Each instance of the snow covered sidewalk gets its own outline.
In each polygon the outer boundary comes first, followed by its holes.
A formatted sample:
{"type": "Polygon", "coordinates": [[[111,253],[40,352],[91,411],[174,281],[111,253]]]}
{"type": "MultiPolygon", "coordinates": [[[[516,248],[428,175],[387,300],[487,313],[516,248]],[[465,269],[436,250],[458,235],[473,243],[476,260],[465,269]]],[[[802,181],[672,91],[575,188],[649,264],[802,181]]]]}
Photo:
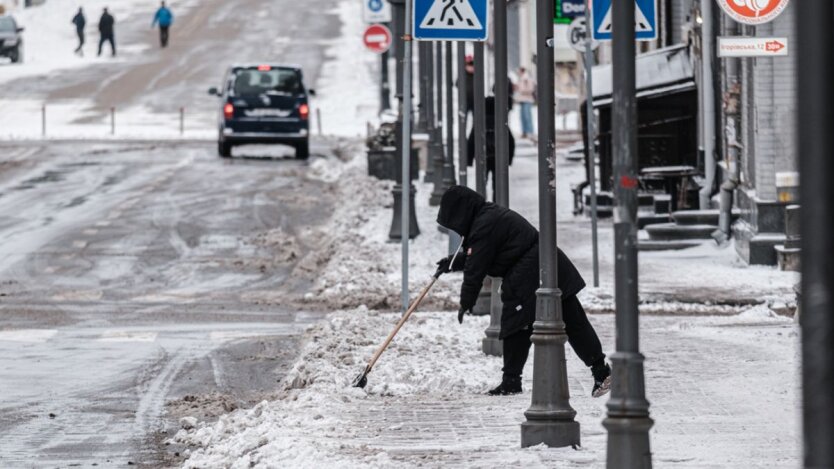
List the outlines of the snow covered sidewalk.
{"type": "MultiPolygon", "coordinates": [[[[581,427],[582,449],[519,448],[522,413],[530,405],[531,361],[525,371],[525,394],[512,397],[489,397],[482,394],[500,378],[501,360],[480,354],[480,341],[487,318],[470,318],[460,327],[449,313],[417,313],[401,332],[369,378],[365,391],[348,386],[399,316],[359,309],[335,314],[309,331],[307,344],[294,369],[284,381],[280,399],[221,417],[218,423],[180,431],[173,440],[191,447],[185,467],[419,467],[604,467],[606,434],[601,424],[607,398],[590,399],[590,374],[569,349],[567,361],[572,400],[581,427]]],[[[798,463],[797,331],[793,322],[758,306],[736,317],[646,317],[642,323],[643,348],[646,355],[647,392],[655,425],[651,434],[655,467],[707,468],[746,467],[795,467],[798,463]]],[[[613,347],[613,316],[597,315],[591,318],[608,351],[613,347]]]]}

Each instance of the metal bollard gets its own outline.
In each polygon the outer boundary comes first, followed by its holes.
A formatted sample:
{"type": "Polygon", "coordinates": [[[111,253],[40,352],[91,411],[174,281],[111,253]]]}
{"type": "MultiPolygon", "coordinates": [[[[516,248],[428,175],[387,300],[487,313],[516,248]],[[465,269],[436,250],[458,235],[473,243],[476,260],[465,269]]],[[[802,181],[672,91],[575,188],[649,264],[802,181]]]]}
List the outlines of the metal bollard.
{"type": "Polygon", "coordinates": [[[179,128],[180,136],[183,136],[185,132],[185,109],[184,107],[180,107],[180,115],[179,128]]]}
{"type": "Polygon", "coordinates": [[[115,135],[115,107],[111,107],[110,110],[111,131],[111,135],[115,135]]]}
{"type": "Polygon", "coordinates": [[[41,112],[42,137],[46,137],[47,133],[46,112],[46,105],[42,105],[41,112]]]}
{"type": "Polygon", "coordinates": [[[320,108],[316,108],[316,119],[318,135],[321,136],[323,135],[322,127],[322,123],[321,112],[320,108]]]}

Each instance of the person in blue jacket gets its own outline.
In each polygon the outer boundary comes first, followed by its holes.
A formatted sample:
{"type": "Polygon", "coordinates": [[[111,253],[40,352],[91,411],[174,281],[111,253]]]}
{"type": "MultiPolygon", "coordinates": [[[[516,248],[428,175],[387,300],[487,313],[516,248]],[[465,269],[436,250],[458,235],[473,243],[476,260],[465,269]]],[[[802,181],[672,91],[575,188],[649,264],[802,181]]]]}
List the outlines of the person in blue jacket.
{"type": "Polygon", "coordinates": [[[159,9],[157,10],[152,23],[152,28],[158,24],[160,32],[160,43],[163,48],[167,47],[169,38],[169,31],[174,19],[171,11],[166,5],[165,1],[162,1],[159,9]]]}

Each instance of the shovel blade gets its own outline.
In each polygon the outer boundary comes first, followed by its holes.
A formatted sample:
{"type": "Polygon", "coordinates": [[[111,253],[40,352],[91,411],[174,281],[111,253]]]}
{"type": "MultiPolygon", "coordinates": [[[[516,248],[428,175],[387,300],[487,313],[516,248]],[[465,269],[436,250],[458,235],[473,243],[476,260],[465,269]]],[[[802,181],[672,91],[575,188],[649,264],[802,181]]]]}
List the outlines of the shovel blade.
{"type": "Polygon", "coordinates": [[[354,387],[362,388],[364,389],[367,384],[367,374],[364,370],[360,375],[357,376],[352,385],[354,387]]]}

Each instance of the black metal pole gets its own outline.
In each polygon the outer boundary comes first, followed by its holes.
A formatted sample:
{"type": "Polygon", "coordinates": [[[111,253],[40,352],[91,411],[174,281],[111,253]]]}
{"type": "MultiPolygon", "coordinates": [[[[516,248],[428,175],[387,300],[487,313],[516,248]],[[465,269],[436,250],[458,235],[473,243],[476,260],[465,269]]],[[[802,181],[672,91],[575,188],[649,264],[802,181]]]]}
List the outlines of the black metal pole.
{"type": "MultiPolygon", "coordinates": [[[[403,213],[408,221],[408,232],[405,238],[413,238],[419,235],[419,229],[416,218],[414,201],[416,190],[409,177],[402,177],[403,168],[409,164],[400,155],[410,154],[410,144],[406,151],[403,146],[411,141],[411,112],[410,103],[405,102],[405,91],[411,97],[410,76],[408,90],[404,90],[405,80],[406,48],[411,46],[404,43],[406,14],[405,0],[389,0],[392,5],[393,29],[395,52],[395,56],[397,60],[397,98],[399,102],[397,128],[397,138],[398,150],[395,158],[396,166],[396,183],[392,191],[394,202],[392,225],[389,231],[389,239],[403,240],[403,213]],[[403,197],[404,187],[408,187],[408,206],[405,206],[403,197]]],[[[407,258],[407,249],[404,243],[403,252],[407,258]]],[[[408,297],[403,295],[405,303],[408,297]]]]}
{"type": "Polygon", "coordinates": [[[459,146],[458,151],[459,156],[458,161],[458,184],[464,186],[468,185],[467,136],[467,120],[468,116],[467,103],[467,95],[468,91],[466,65],[466,42],[457,42],[457,69],[458,113],[458,142],[459,146]]]}
{"type": "Polygon", "coordinates": [[[532,399],[531,405],[525,413],[526,420],[521,426],[521,447],[528,447],[543,443],[551,447],[575,446],[580,444],[580,432],[579,423],[575,421],[576,411],[571,407],[565,361],[565,344],[567,340],[561,305],[561,292],[558,287],[556,220],[555,125],[554,58],[553,49],[547,46],[548,39],[552,38],[553,0],[537,0],[537,91],[539,102],[538,124],[539,129],[538,155],[540,232],[539,245],[540,267],[540,287],[537,293],[536,320],[533,328],[534,359],[532,399]]]}
{"type": "MultiPolygon", "coordinates": [[[[430,199],[430,206],[439,206],[443,195],[445,191],[443,186],[445,175],[444,166],[446,159],[445,155],[446,151],[443,140],[444,118],[444,105],[443,100],[444,96],[443,55],[443,43],[438,41],[432,44],[435,49],[435,53],[434,57],[435,61],[434,69],[435,75],[434,80],[436,87],[435,91],[436,107],[436,119],[438,124],[435,129],[434,141],[437,147],[433,160],[434,166],[434,187],[430,199]]],[[[440,230],[445,230],[442,226],[440,230]]]]}
{"type": "Polygon", "coordinates": [[[423,42],[418,42],[417,46],[419,86],[419,111],[416,129],[421,133],[425,133],[427,129],[428,123],[427,113],[428,111],[426,104],[427,100],[427,84],[428,82],[426,74],[426,50],[427,44],[423,42]]]}
{"type": "Polygon", "coordinates": [[[390,92],[390,85],[388,65],[390,55],[388,50],[381,55],[381,85],[380,89],[381,95],[381,111],[385,111],[391,109],[390,92]]]}
{"type": "Polygon", "coordinates": [[[495,185],[494,190],[496,203],[505,207],[509,207],[509,129],[508,125],[509,97],[507,26],[507,0],[494,0],[494,27],[495,85],[495,114],[494,118],[495,128],[495,185]]]}
{"type": "Polygon", "coordinates": [[[477,41],[474,45],[474,63],[475,67],[474,82],[474,101],[473,118],[475,147],[474,151],[476,182],[476,191],[481,195],[486,197],[486,164],[485,166],[486,148],[485,81],[485,62],[484,43],[477,41]]]}
{"type": "Polygon", "coordinates": [[[454,64],[453,47],[451,40],[445,43],[445,99],[446,120],[445,124],[446,132],[446,156],[444,162],[444,171],[443,188],[444,192],[456,183],[454,156],[455,155],[454,108],[454,91],[453,68],[454,64]]]}
{"type": "Polygon", "coordinates": [[[434,89],[434,72],[433,45],[427,41],[419,43],[424,46],[424,61],[425,75],[421,71],[422,79],[426,87],[426,99],[423,105],[426,111],[427,124],[425,130],[429,139],[427,145],[428,150],[427,154],[426,171],[424,182],[430,183],[434,183],[436,178],[434,161],[437,150],[436,134],[435,131],[436,123],[434,89]]]}
{"type": "Polygon", "coordinates": [[[834,210],[834,162],[831,158],[831,152],[834,147],[834,57],[834,38],[831,27],[834,16],[834,2],[805,0],[794,3],[797,13],[798,53],[798,148],[801,188],[800,200],[802,204],[801,223],[802,254],[801,263],[802,278],[801,287],[802,377],[804,449],[804,468],[834,467],[834,398],[831,391],[834,380],[834,262],[834,219],[830,216],[834,210]]]}
{"type": "Polygon", "coordinates": [[[639,340],[637,218],[637,119],[635,61],[636,57],[635,36],[635,2],[622,1],[612,3],[613,41],[612,45],[613,65],[613,127],[615,212],[614,217],[615,257],[616,352],[611,358],[613,366],[612,388],[607,417],[603,423],[608,432],[607,469],[625,469],[652,468],[649,438],[649,431],[654,422],[649,418],[649,404],[645,397],[643,358],[639,351],[639,340]]]}

